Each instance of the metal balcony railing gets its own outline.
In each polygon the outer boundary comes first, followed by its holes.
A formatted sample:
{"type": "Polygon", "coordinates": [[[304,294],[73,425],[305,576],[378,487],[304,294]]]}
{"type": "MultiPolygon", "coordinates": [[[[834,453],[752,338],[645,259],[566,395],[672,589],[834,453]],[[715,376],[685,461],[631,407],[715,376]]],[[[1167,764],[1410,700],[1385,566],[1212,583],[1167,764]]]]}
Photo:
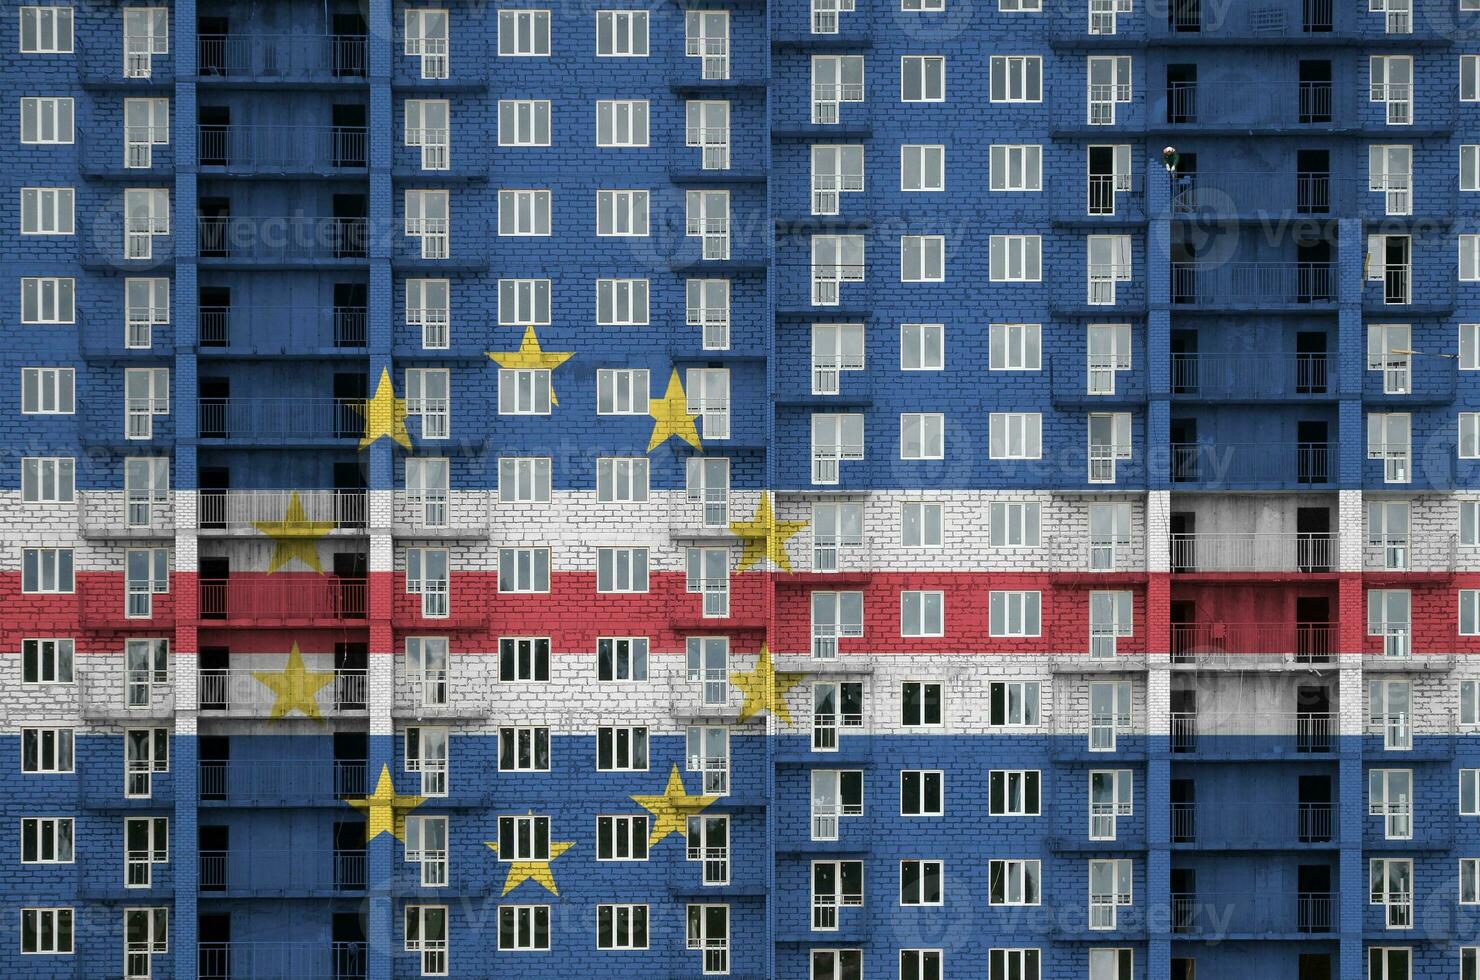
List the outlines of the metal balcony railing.
{"type": "Polygon", "coordinates": [[[1270,441],[1265,443],[1173,443],[1170,447],[1170,481],[1179,484],[1193,484],[1206,487],[1240,487],[1263,488],[1330,486],[1337,480],[1337,444],[1330,442],[1312,442],[1284,443],[1270,441]]]}
{"type": "Polygon", "coordinates": [[[1454,571],[1456,566],[1456,535],[1374,535],[1369,534],[1364,542],[1363,565],[1365,571],[1380,571],[1445,573],[1454,571]]]}
{"type": "Polygon", "coordinates": [[[1260,38],[1301,36],[1331,34],[1336,28],[1333,0],[1264,0],[1241,11],[1204,9],[1199,3],[1174,2],[1169,5],[1165,28],[1159,22],[1152,25],[1153,33],[1230,38],[1246,38],[1255,43],[1260,38]]]}
{"type": "Polygon", "coordinates": [[[1334,302],[1336,281],[1333,264],[1328,261],[1290,261],[1286,262],[1241,262],[1219,263],[1175,262],[1171,264],[1171,301],[1175,304],[1197,306],[1271,306],[1328,303],[1334,302]]]}
{"type": "Polygon", "coordinates": [[[269,82],[280,81],[363,78],[367,72],[366,36],[357,34],[312,35],[308,34],[274,35],[203,34],[198,36],[198,75],[205,80],[215,78],[269,82]]]}
{"type": "Polygon", "coordinates": [[[202,349],[256,353],[296,353],[330,349],[363,349],[367,342],[367,309],[362,306],[335,306],[328,307],[253,305],[244,308],[225,306],[199,306],[199,343],[202,349]]]}
{"type": "Polygon", "coordinates": [[[269,216],[203,216],[198,219],[198,237],[199,255],[202,259],[270,263],[363,259],[367,257],[368,232],[367,219],[360,217],[269,216]]]}
{"type": "Polygon", "coordinates": [[[276,171],[363,169],[367,164],[367,132],[365,127],[343,126],[261,126],[200,124],[199,129],[199,164],[202,168],[219,167],[229,170],[263,170],[276,171]]]}
{"type": "Polygon", "coordinates": [[[1292,844],[1323,844],[1335,841],[1337,810],[1332,802],[1262,801],[1264,802],[1210,803],[1171,803],[1171,842],[1175,844],[1203,844],[1220,847],[1285,846],[1292,844]]]}
{"type": "Polygon", "coordinates": [[[1287,656],[1313,663],[1327,662],[1335,654],[1337,642],[1337,626],[1332,623],[1174,623],[1170,624],[1171,657],[1174,663],[1196,662],[1206,657],[1274,655],[1287,656]]]}
{"type": "Polygon", "coordinates": [[[1324,353],[1237,354],[1186,354],[1174,353],[1171,358],[1171,392],[1177,396],[1228,399],[1312,397],[1334,394],[1336,389],[1335,358],[1324,353]]]}
{"type": "Polygon", "coordinates": [[[1244,173],[1180,173],[1172,177],[1170,202],[1173,213],[1224,215],[1228,216],[1267,213],[1327,214],[1344,210],[1355,203],[1359,182],[1320,171],[1302,171],[1294,174],[1244,173]]]}
{"type": "Polygon", "coordinates": [[[358,439],[365,429],[364,400],[348,398],[277,398],[230,397],[226,398],[200,398],[198,406],[198,436],[204,439],[282,440],[305,439],[358,439]]]}
{"type": "Polygon", "coordinates": [[[273,580],[257,578],[245,580],[201,579],[199,586],[199,615],[202,620],[241,621],[262,624],[313,621],[359,620],[365,618],[367,607],[367,580],[326,575],[312,578],[297,576],[290,579],[273,580]]]}
{"type": "Polygon", "coordinates": [[[299,895],[364,890],[366,883],[366,853],[365,849],[304,850],[300,849],[251,849],[234,850],[199,850],[199,887],[202,892],[249,892],[259,894],[299,895]]]}
{"type": "Polygon", "coordinates": [[[361,760],[322,760],[257,759],[253,760],[201,760],[198,767],[201,800],[243,805],[274,805],[289,801],[325,803],[368,794],[367,764],[361,760]]]}
{"type": "Polygon", "coordinates": [[[1334,93],[1331,81],[1288,81],[1283,82],[1203,81],[1169,82],[1163,95],[1165,124],[1258,129],[1302,125],[1325,125],[1333,122],[1334,93]]]}
{"type": "Polygon", "coordinates": [[[1196,754],[1207,757],[1282,754],[1330,753],[1335,750],[1337,738],[1337,717],[1330,711],[1303,712],[1246,712],[1226,713],[1172,712],[1170,716],[1170,746],[1174,753],[1196,754]]]}
{"type": "Polygon", "coordinates": [[[203,490],[198,494],[199,508],[198,523],[201,530],[259,531],[258,524],[267,523],[281,526],[288,531],[301,530],[305,533],[317,533],[325,528],[359,530],[367,526],[367,492],[361,490],[203,490]],[[295,498],[302,516],[292,513],[295,498]]]}
{"type": "Polygon", "coordinates": [[[1170,897],[1172,929],[1173,933],[1194,935],[1205,940],[1235,934],[1322,934],[1334,932],[1338,921],[1338,895],[1330,892],[1301,892],[1284,895],[1265,893],[1200,892],[1173,892],[1170,897]]]}
{"type": "Polygon", "coordinates": [[[1174,534],[1170,536],[1170,559],[1172,572],[1263,572],[1268,571],[1331,572],[1335,566],[1338,538],[1332,533],[1295,532],[1291,533],[1252,533],[1174,534]]]}
{"type": "Polygon", "coordinates": [[[363,942],[278,942],[232,941],[228,942],[202,942],[197,945],[198,980],[364,980],[367,968],[367,944],[363,942]]]}
{"type": "MultiPolygon", "coordinates": [[[[219,712],[234,716],[259,717],[273,714],[278,701],[278,695],[263,683],[259,675],[272,674],[275,670],[254,670],[242,668],[204,669],[199,671],[199,710],[203,712],[219,712]]],[[[331,683],[325,685],[317,695],[317,703],[322,713],[337,714],[365,711],[367,702],[367,671],[363,669],[334,669],[331,683]]]]}

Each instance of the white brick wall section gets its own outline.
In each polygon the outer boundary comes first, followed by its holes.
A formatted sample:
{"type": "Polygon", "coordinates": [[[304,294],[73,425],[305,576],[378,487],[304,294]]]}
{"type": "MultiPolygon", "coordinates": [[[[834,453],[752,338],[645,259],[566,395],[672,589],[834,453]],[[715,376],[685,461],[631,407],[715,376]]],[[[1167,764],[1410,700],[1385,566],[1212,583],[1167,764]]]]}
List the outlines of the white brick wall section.
{"type": "Polygon", "coordinates": [[[175,733],[181,735],[194,735],[197,730],[198,686],[198,661],[196,653],[176,653],[173,658],[175,693],[175,733]]]}
{"type": "Polygon", "coordinates": [[[1338,734],[1343,737],[1361,735],[1365,730],[1365,716],[1366,695],[1363,672],[1357,662],[1339,669],[1338,696],[1336,707],[1338,716],[1338,734]]]}
{"type": "Polygon", "coordinates": [[[1170,671],[1164,662],[1150,667],[1146,676],[1147,731],[1148,735],[1165,736],[1170,735],[1170,671]]]}
{"type": "Polygon", "coordinates": [[[392,714],[395,686],[395,664],[391,656],[378,654],[368,657],[367,687],[368,727],[371,736],[390,736],[396,732],[392,714]]]}
{"type": "MultiPolygon", "coordinates": [[[[379,531],[388,532],[392,525],[392,517],[397,505],[397,497],[404,498],[404,494],[389,490],[368,490],[367,509],[368,525],[372,532],[379,531]]],[[[459,493],[453,497],[462,497],[459,493]]]]}
{"type": "Polygon", "coordinates": [[[1342,572],[1357,572],[1363,569],[1365,542],[1365,524],[1363,494],[1361,490],[1342,490],[1338,492],[1337,524],[1338,542],[1337,571],[1342,572]]]}
{"type": "Polygon", "coordinates": [[[174,505],[175,527],[179,530],[193,530],[197,528],[198,514],[198,492],[194,490],[174,490],[172,496],[174,505]]]}
{"type": "Polygon", "coordinates": [[[1147,492],[1146,508],[1147,571],[1153,573],[1170,573],[1170,491],[1159,490],[1147,492]]]}

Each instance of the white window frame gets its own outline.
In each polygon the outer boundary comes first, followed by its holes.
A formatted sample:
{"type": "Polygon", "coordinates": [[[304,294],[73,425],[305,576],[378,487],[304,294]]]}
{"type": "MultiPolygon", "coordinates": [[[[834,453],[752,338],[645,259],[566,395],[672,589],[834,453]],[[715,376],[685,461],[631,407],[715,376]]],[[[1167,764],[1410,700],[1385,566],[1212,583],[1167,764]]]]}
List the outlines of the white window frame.
{"type": "Polygon", "coordinates": [[[498,104],[498,146],[503,147],[549,147],[551,143],[551,100],[500,100],[498,104]]]}
{"type": "Polygon", "coordinates": [[[551,11],[547,9],[506,9],[498,11],[497,25],[498,57],[549,57],[551,53],[551,11]]]}

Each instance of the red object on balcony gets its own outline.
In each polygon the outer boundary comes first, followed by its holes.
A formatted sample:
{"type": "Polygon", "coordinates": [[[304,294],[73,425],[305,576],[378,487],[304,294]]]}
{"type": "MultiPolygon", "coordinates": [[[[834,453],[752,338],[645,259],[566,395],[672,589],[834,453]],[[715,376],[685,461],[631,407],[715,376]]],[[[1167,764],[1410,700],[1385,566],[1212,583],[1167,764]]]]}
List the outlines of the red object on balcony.
{"type": "Polygon", "coordinates": [[[327,575],[310,577],[296,575],[277,578],[250,577],[246,578],[201,579],[199,589],[199,614],[202,621],[236,622],[249,624],[326,623],[365,619],[367,614],[368,591],[366,579],[327,575]]]}

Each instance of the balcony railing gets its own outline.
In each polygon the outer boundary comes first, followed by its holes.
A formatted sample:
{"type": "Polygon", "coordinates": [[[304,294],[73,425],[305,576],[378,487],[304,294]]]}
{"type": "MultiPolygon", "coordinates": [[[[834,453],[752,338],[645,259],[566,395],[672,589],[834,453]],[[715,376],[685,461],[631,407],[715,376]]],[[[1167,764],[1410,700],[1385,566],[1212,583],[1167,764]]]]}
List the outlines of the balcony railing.
{"type": "Polygon", "coordinates": [[[1199,3],[1172,2],[1167,9],[1168,16],[1164,29],[1159,22],[1153,22],[1152,31],[1157,34],[1249,39],[1252,44],[1262,38],[1330,35],[1336,27],[1332,0],[1299,0],[1275,2],[1261,2],[1240,12],[1233,9],[1205,9],[1199,3]]]}
{"type": "Polygon", "coordinates": [[[363,399],[341,398],[277,398],[229,397],[225,398],[200,398],[198,408],[198,436],[204,439],[284,440],[307,439],[315,440],[359,439],[365,427],[363,399]]]}
{"type": "Polygon", "coordinates": [[[328,79],[360,79],[367,74],[366,36],[354,34],[314,35],[309,34],[263,35],[201,34],[198,39],[198,73],[201,78],[261,81],[265,82],[328,79]]]}
{"type": "Polygon", "coordinates": [[[199,789],[202,800],[239,805],[278,805],[286,801],[327,805],[343,799],[367,795],[370,790],[366,762],[358,760],[298,760],[256,759],[252,760],[203,760],[198,763],[199,789]]]}
{"type": "Polygon", "coordinates": [[[1444,573],[1454,571],[1456,566],[1456,535],[1422,535],[1415,537],[1407,535],[1373,536],[1369,534],[1364,542],[1363,565],[1365,571],[1379,571],[1444,573]]]}
{"type": "Polygon", "coordinates": [[[360,530],[367,526],[367,492],[362,490],[201,490],[199,494],[199,527],[203,530],[258,532],[260,523],[276,524],[288,532],[301,531],[305,534],[318,534],[326,528],[360,530]]]}
{"type": "Polygon", "coordinates": [[[297,215],[293,216],[203,216],[198,218],[199,254],[202,259],[270,263],[364,259],[367,255],[368,232],[367,221],[364,217],[318,217],[297,215]]]}
{"type": "MultiPolygon", "coordinates": [[[[261,675],[275,673],[271,670],[231,669],[204,669],[199,671],[199,710],[203,712],[219,712],[234,716],[259,717],[273,714],[278,702],[278,695],[261,681],[261,675]]],[[[362,669],[334,669],[331,683],[327,684],[317,693],[316,699],[320,712],[336,714],[366,711],[367,671],[362,669]]]]}
{"type": "Polygon", "coordinates": [[[201,124],[199,128],[199,163],[202,168],[217,167],[233,170],[320,171],[364,168],[367,164],[366,127],[342,126],[258,126],[201,124]]]}
{"type": "Polygon", "coordinates": [[[336,849],[329,851],[290,849],[252,849],[234,850],[200,850],[199,855],[199,887],[201,892],[247,892],[272,895],[302,895],[364,890],[366,883],[366,853],[364,849],[336,849]]]}
{"type": "Polygon", "coordinates": [[[1334,91],[1331,81],[1289,81],[1282,82],[1212,81],[1169,82],[1164,95],[1164,121],[1167,125],[1249,129],[1258,129],[1300,125],[1327,125],[1333,122],[1334,91]]]}
{"type": "Polygon", "coordinates": [[[1288,487],[1330,486],[1337,480],[1337,444],[1330,442],[1310,442],[1284,443],[1272,441],[1264,443],[1173,443],[1170,447],[1170,480],[1174,483],[1194,484],[1205,487],[1241,487],[1274,489],[1288,487]]]}
{"type": "Polygon", "coordinates": [[[1323,353],[1241,354],[1175,354],[1171,358],[1171,391],[1174,396],[1245,400],[1259,398],[1317,397],[1335,393],[1335,358],[1323,353]]]}
{"type": "Polygon", "coordinates": [[[1235,712],[1225,713],[1172,712],[1170,716],[1170,746],[1174,753],[1195,754],[1206,757],[1240,757],[1251,755],[1321,754],[1334,751],[1337,739],[1337,719],[1334,713],[1327,711],[1303,712],[1235,712]]]}
{"type": "Polygon", "coordinates": [[[1336,280],[1333,264],[1328,261],[1290,261],[1286,262],[1239,262],[1219,263],[1173,262],[1171,266],[1171,301],[1175,304],[1199,306],[1252,306],[1261,307],[1304,304],[1334,303],[1336,280]]]}
{"type": "Polygon", "coordinates": [[[1336,557],[1337,537],[1329,533],[1297,532],[1293,533],[1256,533],[1174,534],[1170,536],[1170,559],[1172,572],[1254,572],[1277,571],[1328,572],[1333,569],[1336,557]]]}
{"type": "Polygon", "coordinates": [[[198,944],[198,980],[362,980],[366,976],[367,944],[363,942],[275,942],[233,941],[229,942],[202,942],[198,944]]]}
{"type": "Polygon", "coordinates": [[[1171,892],[1171,919],[1173,933],[1195,935],[1204,939],[1216,939],[1231,935],[1264,934],[1326,934],[1335,930],[1338,919],[1337,895],[1329,892],[1302,892],[1283,895],[1249,892],[1171,892]]]}
{"type": "Polygon", "coordinates": [[[202,349],[259,354],[285,354],[326,350],[363,349],[367,342],[367,309],[362,306],[335,306],[329,307],[253,305],[243,308],[224,306],[200,306],[199,311],[199,342],[202,349]]]}
{"type": "Polygon", "coordinates": [[[1315,663],[1327,662],[1335,653],[1337,642],[1337,627],[1331,623],[1174,623],[1170,624],[1171,657],[1174,663],[1196,662],[1206,657],[1274,655],[1291,656],[1299,660],[1315,663]]]}
{"type": "Polygon", "coordinates": [[[259,578],[244,580],[201,579],[199,586],[199,615],[202,620],[236,621],[260,624],[352,620],[365,619],[367,607],[367,581],[362,578],[344,578],[326,575],[313,577],[296,576],[275,580],[259,578]]]}
{"type": "Polygon", "coordinates": [[[1202,844],[1209,847],[1280,847],[1292,844],[1323,844],[1335,841],[1336,809],[1332,802],[1308,802],[1267,801],[1227,803],[1171,803],[1171,843],[1176,844],[1202,844]]]}
{"type": "Polygon", "coordinates": [[[1182,173],[1172,177],[1170,204],[1173,213],[1227,216],[1272,213],[1327,214],[1343,210],[1353,205],[1357,186],[1355,181],[1337,177],[1323,171],[1302,171],[1294,174],[1244,173],[1182,173]]]}

